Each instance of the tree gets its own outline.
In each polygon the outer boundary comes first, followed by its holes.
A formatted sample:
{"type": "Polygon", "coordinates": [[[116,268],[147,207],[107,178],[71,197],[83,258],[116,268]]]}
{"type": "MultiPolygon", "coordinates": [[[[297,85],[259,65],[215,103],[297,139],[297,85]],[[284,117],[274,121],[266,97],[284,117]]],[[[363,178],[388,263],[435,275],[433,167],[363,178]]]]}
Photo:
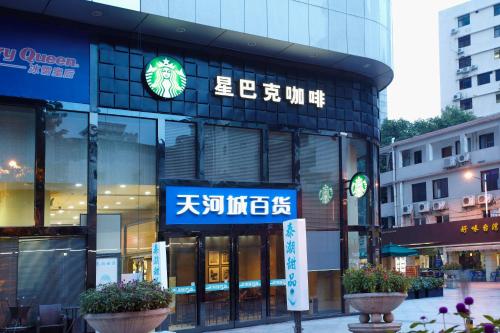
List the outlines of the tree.
{"type": "Polygon", "coordinates": [[[471,112],[473,111],[463,110],[453,106],[448,106],[442,110],[441,115],[426,119],[421,119],[417,120],[413,123],[407,120],[402,119],[390,120],[385,120],[381,128],[381,146],[390,145],[393,137],[397,142],[409,138],[459,124],[470,121],[477,117],[471,112]]]}

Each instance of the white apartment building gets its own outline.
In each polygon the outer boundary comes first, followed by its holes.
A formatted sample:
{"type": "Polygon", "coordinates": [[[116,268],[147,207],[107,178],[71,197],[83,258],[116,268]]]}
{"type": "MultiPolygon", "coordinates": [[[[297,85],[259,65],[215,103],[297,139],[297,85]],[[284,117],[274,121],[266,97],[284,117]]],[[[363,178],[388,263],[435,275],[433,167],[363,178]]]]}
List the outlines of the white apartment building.
{"type": "Polygon", "coordinates": [[[387,231],[382,236],[384,244],[390,242],[415,248],[439,248],[441,253],[449,253],[442,261],[469,261],[477,257],[476,263],[470,264],[475,267],[479,265],[485,266],[488,277],[500,264],[500,233],[499,228],[500,216],[500,113],[468,122],[394,143],[381,149],[381,167],[380,182],[382,227],[387,231]],[[488,214],[486,214],[486,202],[488,206],[488,214]],[[486,178],[486,185],[482,180],[486,178]]]}
{"type": "Polygon", "coordinates": [[[500,0],[473,0],[444,10],[439,13],[439,33],[441,108],[454,104],[464,109],[469,109],[479,116],[489,115],[500,111],[500,0]]]}

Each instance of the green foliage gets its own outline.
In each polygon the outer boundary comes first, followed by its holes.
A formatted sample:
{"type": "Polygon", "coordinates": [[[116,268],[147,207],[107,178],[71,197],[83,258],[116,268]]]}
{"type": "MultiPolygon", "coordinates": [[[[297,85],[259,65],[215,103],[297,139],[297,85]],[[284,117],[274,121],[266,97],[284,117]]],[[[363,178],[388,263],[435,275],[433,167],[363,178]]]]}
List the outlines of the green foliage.
{"type": "Polygon", "coordinates": [[[368,267],[357,269],[352,268],[347,270],[344,274],[343,279],[343,284],[347,293],[364,293],[387,292],[406,292],[409,287],[409,278],[398,272],[384,270],[381,266],[375,267],[368,267]]]}
{"type": "Polygon", "coordinates": [[[84,292],[80,296],[80,304],[82,313],[86,314],[109,313],[132,312],[151,310],[163,308],[167,308],[171,302],[173,297],[171,292],[162,288],[158,283],[145,281],[141,282],[135,282],[124,283],[112,283],[103,285],[96,289],[90,289],[84,292]]]}
{"type": "Polygon", "coordinates": [[[381,142],[382,146],[389,145],[394,137],[395,141],[399,141],[430,132],[463,123],[475,119],[475,115],[469,110],[461,110],[455,107],[449,106],[442,110],[441,115],[432,118],[424,119],[420,119],[412,123],[412,122],[403,119],[389,120],[384,121],[381,128],[381,142]]]}
{"type": "Polygon", "coordinates": [[[410,286],[409,290],[412,291],[418,291],[427,289],[427,290],[431,289],[442,288],[444,285],[444,279],[442,278],[428,277],[417,277],[415,278],[411,278],[410,282],[410,286]]]}

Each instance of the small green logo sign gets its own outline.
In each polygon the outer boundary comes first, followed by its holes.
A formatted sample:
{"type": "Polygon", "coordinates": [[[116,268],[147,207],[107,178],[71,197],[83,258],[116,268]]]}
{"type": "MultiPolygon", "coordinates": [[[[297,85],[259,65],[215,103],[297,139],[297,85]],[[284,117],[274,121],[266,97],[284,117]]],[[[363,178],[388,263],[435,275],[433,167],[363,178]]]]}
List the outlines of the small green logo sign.
{"type": "Polygon", "coordinates": [[[145,81],[153,93],[163,98],[173,98],[181,94],[185,89],[187,80],[184,70],[179,62],[172,58],[165,56],[159,56],[151,60],[146,67],[145,74],[145,81]]]}
{"type": "Polygon", "coordinates": [[[319,194],[319,201],[324,205],[328,204],[333,198],[333,188],[332,186],[328,184],[324,184],[320,189],[319,194]]]}
{"type": "Polygon", "coordinates": [[[351,179],[349,188],[350,192],[351,195],[357,198],[359,198],[363,197],[366,193],[368,189],[369,185],[369,179],[367,175],[363,173],[356,173],[351,179]]]}

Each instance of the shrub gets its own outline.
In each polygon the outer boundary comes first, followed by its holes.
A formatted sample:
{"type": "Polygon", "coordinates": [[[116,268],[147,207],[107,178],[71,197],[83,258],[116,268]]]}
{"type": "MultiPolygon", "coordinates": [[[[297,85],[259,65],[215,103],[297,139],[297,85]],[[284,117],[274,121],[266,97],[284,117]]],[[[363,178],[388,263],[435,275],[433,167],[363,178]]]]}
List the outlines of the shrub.
{"type": "Polygon", "coordinates": [[[428,289],[442,288],[444,285],[444,279],[442,278],[430,277],[414,277],[416,278],[411,278],[410,285],[410,291],[416,291],[428,289]]]}
{"type": "Polygon", "coordinates": [[[135,281],[127,283],[112,283],[103,285],[96,289],[90,289],[84,292],[80,296],[80,304],[82,313],[86,314],[109,313],[134,312],[158,309],[168,307],[172,300],[172,293],[162,288],[159,283],[146,281],[140,282],[135,281]]]}
{"type": "Polygon", "coordinates": [[[385,270],[380,266],[378,267],[368,267],[357,269],[348,269],[343,276],[343,284],[347,293],[363,293],[386,292],[406,292],[408,289],[410,280],[402,274],[398,272],[385,270]]]}

